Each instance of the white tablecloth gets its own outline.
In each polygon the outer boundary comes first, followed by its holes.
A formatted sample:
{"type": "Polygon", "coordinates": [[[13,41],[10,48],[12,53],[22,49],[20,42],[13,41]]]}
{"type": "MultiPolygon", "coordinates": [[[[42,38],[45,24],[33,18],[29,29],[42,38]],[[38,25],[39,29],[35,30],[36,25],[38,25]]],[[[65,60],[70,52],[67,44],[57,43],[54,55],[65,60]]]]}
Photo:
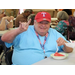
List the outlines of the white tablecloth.
{"type": "Polygon", "coordinates": [[[1,36],[8,31],[10,30],[3,30],[5,31],[0,31],[0,36],[1,36]]]}
{"type": "Polygon", "coordinates": [[[0,31],[0,36],[2,36],[2,35],[10,30],[16,29],[14,28],[9,28],[9,30],[0,31]]]}
{"type": "Polygon", "coordinates": [[[75,65],[75,47],[73,51],[74,52],[68,53],[69,55],[66,59],[60,60],[53,59],[52,57],[49,57],[34,64],[32,65],[75,65]]]}

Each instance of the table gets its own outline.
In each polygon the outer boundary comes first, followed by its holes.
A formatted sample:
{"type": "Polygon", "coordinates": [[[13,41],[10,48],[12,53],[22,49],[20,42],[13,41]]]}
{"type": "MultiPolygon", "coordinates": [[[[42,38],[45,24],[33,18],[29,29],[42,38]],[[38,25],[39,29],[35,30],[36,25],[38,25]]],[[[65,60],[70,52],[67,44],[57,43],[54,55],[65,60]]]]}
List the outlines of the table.
{"type": "Polygon", "coordinates": [[[0,36],[1,36],[8,31],[10,30],[3,30],[5,31],[0,31],[0,36]]]}
{"type": "Polygon", "coordinates": [[[75,65],[75,47],[73,51],[74,52],[68,53],[69,55],[66,59],[60,60],[53,59],[52,57],[49,57],[45,59],[33,64],[34,65],[75,65]]]}
{"type": "Polygon", "coordinates": [[[1,36],[5,33],[11,30],[16,29],[17,28],[9,28],[8,30],[0,31],[0,36],[1,36]]]}
{"type": "Polygon", "coordinates": [[[9,28],[9,30],[0,31],[0,36],[2,36],[2,35],[10,30],[16,29],[14,28],[9,28]]]}

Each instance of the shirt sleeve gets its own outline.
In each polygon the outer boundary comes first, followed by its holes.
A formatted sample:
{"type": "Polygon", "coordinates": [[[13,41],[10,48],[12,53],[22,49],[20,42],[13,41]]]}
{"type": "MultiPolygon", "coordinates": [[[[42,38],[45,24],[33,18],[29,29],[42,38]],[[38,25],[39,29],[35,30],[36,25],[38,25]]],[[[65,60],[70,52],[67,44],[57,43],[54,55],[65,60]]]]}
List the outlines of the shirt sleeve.
{"type": "Polygon", "coordinates": [[[8,48],[12,46],[13,44],[14,43],[9,43],[5,42],[6,47],[8,48]]]}
{"type": "Polygon", "coordinates": [[[15,47],[19,47],[20,37],[21,37],[20,34],[16,36],[12,43],[9,43],[5,42],[6,47],[8,48],[12,46],[15,47]]]}

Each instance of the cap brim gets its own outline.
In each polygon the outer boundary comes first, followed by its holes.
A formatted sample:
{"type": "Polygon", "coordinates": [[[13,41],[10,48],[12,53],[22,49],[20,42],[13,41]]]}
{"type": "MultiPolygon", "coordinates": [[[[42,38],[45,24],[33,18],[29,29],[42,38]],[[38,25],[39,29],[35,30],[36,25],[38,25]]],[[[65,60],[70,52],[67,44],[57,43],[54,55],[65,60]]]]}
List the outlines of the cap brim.
{"type": "Polygon", "coordinates": [[[35,21],[39,22],[44,21],[44,20],[50,22],[52,21],[49,19],[38,19],[35,21]]]}

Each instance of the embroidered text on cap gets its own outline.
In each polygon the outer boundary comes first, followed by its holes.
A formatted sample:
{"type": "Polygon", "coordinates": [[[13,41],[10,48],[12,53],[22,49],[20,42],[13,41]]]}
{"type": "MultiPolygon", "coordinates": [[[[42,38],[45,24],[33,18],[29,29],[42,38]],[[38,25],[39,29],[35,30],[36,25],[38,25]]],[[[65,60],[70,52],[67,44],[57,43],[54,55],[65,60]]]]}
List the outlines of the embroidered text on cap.
{"type": "Polygon", "coordinates": [[[44,15],[42,16],[45,17],[46,13],[44,12],[40,13],[44,15]]]}

